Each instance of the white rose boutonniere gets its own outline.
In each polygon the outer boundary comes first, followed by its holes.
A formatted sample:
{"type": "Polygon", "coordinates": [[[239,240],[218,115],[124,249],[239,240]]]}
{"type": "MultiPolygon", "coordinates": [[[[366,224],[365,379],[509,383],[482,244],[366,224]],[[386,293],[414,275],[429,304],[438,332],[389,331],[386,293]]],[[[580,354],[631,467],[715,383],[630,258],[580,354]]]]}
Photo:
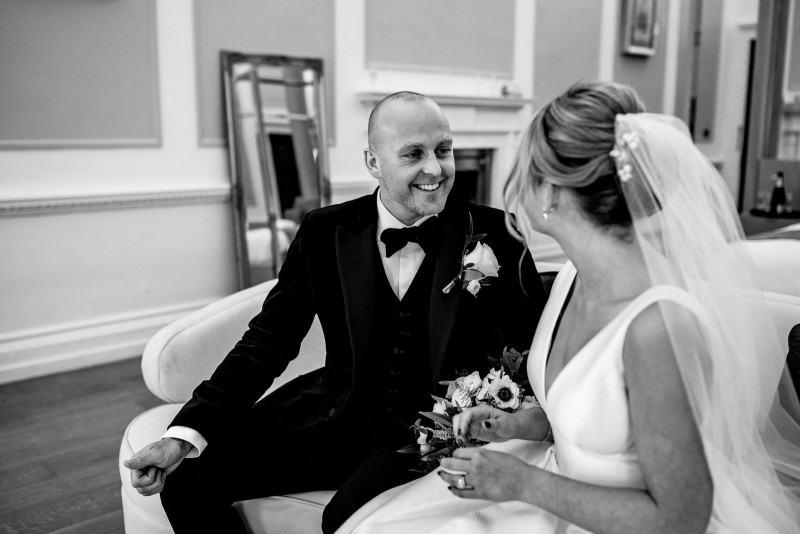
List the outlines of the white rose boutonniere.
{"type": "Polygon", "coordinates": [[[489,283],[489,278],[498,277],[500,266],[496,256],[490,246],[480,242],[487,234],[473,235],[473,221],[470,213],[469,226],[469,233],[462,254],[462,259],[459,272],[448,285],[443,288],[443,293],[448,293],[459,283],[471,294],[476,297],[482,286],[489,283]],[[471,243],[477,243],[472,251],[467,254],[467,249],[471,243]]]}
{"type": "Polygon", "coordinates": [[[464,259],[465,269],[468,271],[472,270],[477,271],[484,277],[498,277],[499,263],[490,246],[482,243],[478,241],[474,249],[464,259]]]}

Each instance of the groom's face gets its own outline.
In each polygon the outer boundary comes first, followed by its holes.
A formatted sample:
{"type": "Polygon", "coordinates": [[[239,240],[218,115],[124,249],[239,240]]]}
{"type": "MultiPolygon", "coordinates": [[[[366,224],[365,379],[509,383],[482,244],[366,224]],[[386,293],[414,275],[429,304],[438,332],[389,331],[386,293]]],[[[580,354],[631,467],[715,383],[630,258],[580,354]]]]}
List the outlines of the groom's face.
{"type": "Polygon", "coordinates": [[[439,107],[430,100],[409,102],[401,100],[387,102],[379,111],[376,120],[375,143],[366,152],[366,164],[369,171],[379,181],[381,200],[387,209],[403,223],[410,225],[424,216],[436,214],[442,211],[453,184],[455,169],[449,123],[439,107]]]}

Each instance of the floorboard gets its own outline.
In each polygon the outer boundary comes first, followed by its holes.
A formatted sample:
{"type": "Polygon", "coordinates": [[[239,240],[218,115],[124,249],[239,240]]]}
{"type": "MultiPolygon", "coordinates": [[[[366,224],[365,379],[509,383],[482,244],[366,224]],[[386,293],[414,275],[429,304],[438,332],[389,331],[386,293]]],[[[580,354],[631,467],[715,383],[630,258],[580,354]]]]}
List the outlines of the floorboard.
{"type": "Polygon", "coordinates": [[[0,515],[0,534],[108,534],[123,533],[123,525],[118,464],[119,444],[125,428],[134,417],[146,409],[162,403],[146,389],[142,379],[139,358],[10,384],[0,385],[0,515]]]}

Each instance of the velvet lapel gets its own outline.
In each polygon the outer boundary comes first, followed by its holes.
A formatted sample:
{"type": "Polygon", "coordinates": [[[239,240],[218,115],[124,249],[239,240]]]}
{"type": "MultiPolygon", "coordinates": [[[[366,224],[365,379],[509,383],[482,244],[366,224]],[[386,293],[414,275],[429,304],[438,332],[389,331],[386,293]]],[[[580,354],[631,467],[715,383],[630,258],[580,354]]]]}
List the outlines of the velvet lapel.
{"type": "MultiPolygon", "coordinates": [[[[457,274],[467,231],[461,232],[452,227],[461,217],[446,217],[444,212],[440,217],[442,223],[439,225],[441,246],[436,257],[436,264],[430,300],[429,328],[429,350],[431,366],[431,375],[434,387],[438,382],[445,352],[454,324],[460,302],[465,292],[458,286],[445,295],[442,290],[453,278],[457,274]]],[[[463,213],[465,228],[469,215],[463,213]]],[[[457,215],[461,215],[461,210],[457,210],[457,215]]]]}
{"type": "Polygon", "coordinates": [[[365,198],[365,203],[350,225],[341,225],[336,228],[336,248],[337,262],[343,295],[347,325],[354,361],[354,369],[358,368],[356,361],[371,350],[373,343],[376,276],[375,268],[378,251],[375,241],[377,229],[377,211],[375,195],[365,198]]]}

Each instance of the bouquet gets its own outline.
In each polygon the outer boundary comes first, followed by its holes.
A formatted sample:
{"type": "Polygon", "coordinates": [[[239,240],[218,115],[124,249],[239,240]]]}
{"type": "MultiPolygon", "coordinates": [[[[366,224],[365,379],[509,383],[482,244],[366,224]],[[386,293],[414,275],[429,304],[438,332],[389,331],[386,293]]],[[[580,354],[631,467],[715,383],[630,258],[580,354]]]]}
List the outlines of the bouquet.
{"type": "MultiPolygon", "coordinates": [[[[452,381],[443,381],[439,383],[448,387],[445,397],[432,396],[434,403],[432,411],[419,413],[431,421],[424,425],[421,417],[412,426],[416,439],[415,443],[400,449],[400,453],[415,453],[419,455],[421,466],[413,471],[427,473],[438,467],[441,458],[452,456],[452,452],[458,447],[453,430],[453,417],[464,409],[481,404],[497,408],[510,413],[538,406],[538,403],[532,395],[527,394],[529,386],[527,380],[522,380],[519,371],[527,353],[505,348],[502,358],[490,357],[490,361],[500,365],[496,368],[492,368],[482,379],[479,372],[466,373],[452,381]]],[[[476,446],[486,443],[472,438],[469,443],[476,446]]]]}

